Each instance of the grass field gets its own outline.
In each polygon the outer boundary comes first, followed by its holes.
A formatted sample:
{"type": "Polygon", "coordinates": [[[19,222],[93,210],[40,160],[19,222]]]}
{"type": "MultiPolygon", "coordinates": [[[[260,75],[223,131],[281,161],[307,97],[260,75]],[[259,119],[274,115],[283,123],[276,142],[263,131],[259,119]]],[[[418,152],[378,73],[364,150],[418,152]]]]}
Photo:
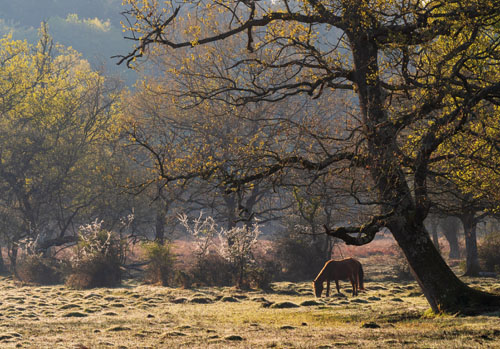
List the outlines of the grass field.
{"type": "MultiPolygon", "coordinates": [[[[120,288],[77,291],[61,286],[18,286],[9,278],[0,278],[1,299],[0,304],[0,348],[170,348],[174,347],[197,348],[222,348],[226,347],[247,348],[369,348],[387,347],[424,348],[500,348],[500,312],[493,312],[473,317],[445,315],[435,317],[429,315],[427,302],[414,282],[395,282],[381,266],[367,265],[365,260],[366,291],[355,297],[350,296],[347,282],[341,283],[343,294],[321,299],[314,299],[310,283],[274,282],[272,291],[242,291],[231,288],[198,288],[190,290],[157,286],[143,285],[135,281],[128,281],[120,288]]],[[[500,280],[487,278],[465,280],[476,287],[500,294],[500,280]]]]}

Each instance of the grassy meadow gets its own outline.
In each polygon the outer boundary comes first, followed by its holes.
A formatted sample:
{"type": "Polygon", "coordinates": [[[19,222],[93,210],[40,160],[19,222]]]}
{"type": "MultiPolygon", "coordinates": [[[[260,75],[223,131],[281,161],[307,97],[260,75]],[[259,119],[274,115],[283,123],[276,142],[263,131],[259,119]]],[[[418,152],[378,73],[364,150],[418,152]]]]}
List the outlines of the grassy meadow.
{"type": "MultiPolygon", "coordinates": [[[[500,311],[473,317],[447,315],[433,316],[428,313],[429,306],[415,282],[398,282],[391,275],[390,266],[381,258],[361,259],[365,267],[366,291],[355,297],[350,296],[348,282],[341,282],[342,293],[327,298],[315,299],[310,282],[299,283],[281,282],[273,283],[270,291],[251,290],[243,291],[227,287],[218,287],[186,289],[144,285],[136,281],[126,281],[121,288],[103,288],[81,291],[68,289],[64,286],[25,286],[17,284],[9,277],[0,278],[1,299],[0,304],[0,348],[211,348],[377,348],[381,347],[412,348],[500,348],[500,311]]],[[[466,281],[479,288],[500,293],[500,280],[491,278],[470,279],[466,281]]]]}

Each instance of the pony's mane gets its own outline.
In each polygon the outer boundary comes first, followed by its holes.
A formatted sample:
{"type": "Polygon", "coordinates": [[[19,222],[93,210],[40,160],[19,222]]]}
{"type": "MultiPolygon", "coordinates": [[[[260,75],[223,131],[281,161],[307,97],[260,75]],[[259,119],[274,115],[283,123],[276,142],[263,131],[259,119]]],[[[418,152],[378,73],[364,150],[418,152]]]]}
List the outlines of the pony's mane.
{"type": "Polygon", "coordinates": [[[325,264],[319,273],[313,281],[314,283],[318,282],[318,280],[322,275],[325,269],[328,264],[329,263],[325,263],[325,264]]]}

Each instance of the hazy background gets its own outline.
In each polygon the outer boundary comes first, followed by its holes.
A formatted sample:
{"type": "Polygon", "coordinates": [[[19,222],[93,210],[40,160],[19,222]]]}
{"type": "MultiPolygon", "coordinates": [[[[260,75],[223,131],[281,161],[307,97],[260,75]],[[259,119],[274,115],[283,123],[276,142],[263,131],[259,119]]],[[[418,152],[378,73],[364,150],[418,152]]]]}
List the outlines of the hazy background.
{"type": "Polygon", "coordinates": [[[46,21],[49,26],[49,31],[56,42],[72,47],[81,53],[92,65],[96,69],[103,69],[106,73],[120,76],[129,87],[136,81],[135,73],[123,66],[116,66],[116,59],[110,59],[111,56],[125,53],[132,47],[132,43],[124,39],[120,21],[124,19],[121,14],[123,10],[120,0],[0,0],[0,36],[11,33],[14,39],[25,39],[31,43],[35,43],[37,39],[37,34],[41,21],[46,21]]]}

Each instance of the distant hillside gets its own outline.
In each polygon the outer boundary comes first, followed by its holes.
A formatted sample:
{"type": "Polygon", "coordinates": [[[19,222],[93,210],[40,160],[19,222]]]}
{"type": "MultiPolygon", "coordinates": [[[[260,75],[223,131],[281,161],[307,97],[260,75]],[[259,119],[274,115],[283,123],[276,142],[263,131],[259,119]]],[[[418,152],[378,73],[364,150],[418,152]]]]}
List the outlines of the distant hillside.
{"type": "Polygon", "coordinates": [[[49,25],[49,31],[56,41],[66,46],[70,46],[78,51],[97,68],[105,67],[106,71],[119,76],[130,86],[135,80],[135,73],[121,66],[116,67],[116,59],[112,61],[111,56],[125,53],[130,50],[133,44],[124,39],[120,23],[122,10],[121,0],[0,0],[0,36],[12,32],[15,39],[25,39],[31,42],[35,42],[37,38],[37,32],[41,22],[46,21],[49,25]]]}

